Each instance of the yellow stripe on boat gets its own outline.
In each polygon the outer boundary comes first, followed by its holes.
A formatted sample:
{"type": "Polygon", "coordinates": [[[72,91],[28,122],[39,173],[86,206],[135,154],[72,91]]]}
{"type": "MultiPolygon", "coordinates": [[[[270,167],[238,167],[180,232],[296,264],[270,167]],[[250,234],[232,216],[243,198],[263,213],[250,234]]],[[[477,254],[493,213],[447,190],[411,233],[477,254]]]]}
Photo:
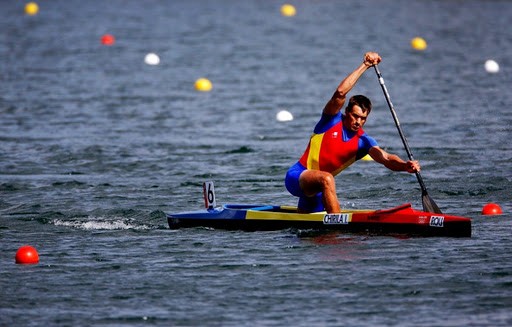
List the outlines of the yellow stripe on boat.
{"type": "Polygon", "coordinates": [[[245,220],[266,220],[289,221],[317,221],[322,222],[326,213],[322,212],[307,214],[303,214],[286,212],[264,211],[259,211],[247,210],[245,220]]]}

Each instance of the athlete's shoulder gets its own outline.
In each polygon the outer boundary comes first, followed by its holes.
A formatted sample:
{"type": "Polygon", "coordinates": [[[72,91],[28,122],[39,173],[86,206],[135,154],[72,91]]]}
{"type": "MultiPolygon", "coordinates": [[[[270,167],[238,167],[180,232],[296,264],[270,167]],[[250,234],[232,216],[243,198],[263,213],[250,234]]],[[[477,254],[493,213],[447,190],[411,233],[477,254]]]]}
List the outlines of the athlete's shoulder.
{"type": "Polygon", "coordinates": [[[363,147],[368,149],[375,146],[378,146],[378,144],[376,140],[365,132],[363,132],[363,133],[360,137],[361,142],[362,140],[363,147]]]}
{"type": "Polygon", "coordinates": [[[319,134],[324,133],[332,127],[342,121],[342,116],[341,112],[334,115],[322,114],[320,120],[316,125],[314,129],[314,134],[319,134]]]}

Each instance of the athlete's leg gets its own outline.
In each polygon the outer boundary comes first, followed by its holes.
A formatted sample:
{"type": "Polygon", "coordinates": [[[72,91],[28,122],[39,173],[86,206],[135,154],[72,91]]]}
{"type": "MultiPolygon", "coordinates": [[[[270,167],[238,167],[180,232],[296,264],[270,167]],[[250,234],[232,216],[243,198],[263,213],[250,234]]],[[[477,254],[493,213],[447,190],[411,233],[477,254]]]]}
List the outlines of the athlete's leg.
{"type": "Polygon", "coordinates": [[[299,183],[302,190],[306,196],[311,197],[322,191],[322,193],[325,210],[329,213],[338,213],[341,211],[338,199],[336,193],[335,180],[331,173],[316,170],[304,170],[299,177],[299,183]]]}
{"type": "Polygon", "coordinates": [[[300,213],[307,213],[320,212],[325,211],[325,208],[322,193],[319,193],[312,197],[300,196],[298,202],[297,211],[300,213]]]}

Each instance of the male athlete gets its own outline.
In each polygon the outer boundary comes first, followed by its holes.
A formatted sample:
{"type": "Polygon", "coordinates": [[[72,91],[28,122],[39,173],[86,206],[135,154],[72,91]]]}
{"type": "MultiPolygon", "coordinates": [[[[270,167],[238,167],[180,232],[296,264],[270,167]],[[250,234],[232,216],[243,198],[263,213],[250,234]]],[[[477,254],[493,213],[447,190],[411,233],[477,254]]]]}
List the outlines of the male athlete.
{"type": "Polygon", "coordinates": [[[341,82],[324,109],[320,120],[315,127],[306,150],[298,162],[291,166],[286,175],[285,186],[292,195],[299,197],[298,208],[299,212],[316,212],[325,210],[329,213],[337,213],[341,212],[336,192],[335,176],[356,161],[368,154],[377,162],[394,171],[406,171],[410,173],[420,172],[420,164],[416,161],[404,161],[396,155],[388,153],[379,147],[376,141],[368,135],[362,129],[371,110],[372,105],[369,99],[362,95],[356,95],[350,98],[343,116],[341,110],[346,100],[346,96],[366,70],[381,61],[381,57],[376,52],[367,52],[362,63],[341,82]]]}

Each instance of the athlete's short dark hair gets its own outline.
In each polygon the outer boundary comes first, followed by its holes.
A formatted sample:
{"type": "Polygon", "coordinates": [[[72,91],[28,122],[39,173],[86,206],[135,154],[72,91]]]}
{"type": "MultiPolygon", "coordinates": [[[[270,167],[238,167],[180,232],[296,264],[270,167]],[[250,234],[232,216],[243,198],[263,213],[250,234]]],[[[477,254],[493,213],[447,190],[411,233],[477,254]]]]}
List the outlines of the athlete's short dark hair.
{"type": "Polygon", "coordinates": [[[353,106],[357,105],[362,109],[363,113],[368,112],[369,115],[370,113],[372,108],[372,104],[370,100],[370,99],[363,95],[353,95],[349,100],[349,102],[346,109],[346,112],[350,112],[352,110],[353,106]]]}

